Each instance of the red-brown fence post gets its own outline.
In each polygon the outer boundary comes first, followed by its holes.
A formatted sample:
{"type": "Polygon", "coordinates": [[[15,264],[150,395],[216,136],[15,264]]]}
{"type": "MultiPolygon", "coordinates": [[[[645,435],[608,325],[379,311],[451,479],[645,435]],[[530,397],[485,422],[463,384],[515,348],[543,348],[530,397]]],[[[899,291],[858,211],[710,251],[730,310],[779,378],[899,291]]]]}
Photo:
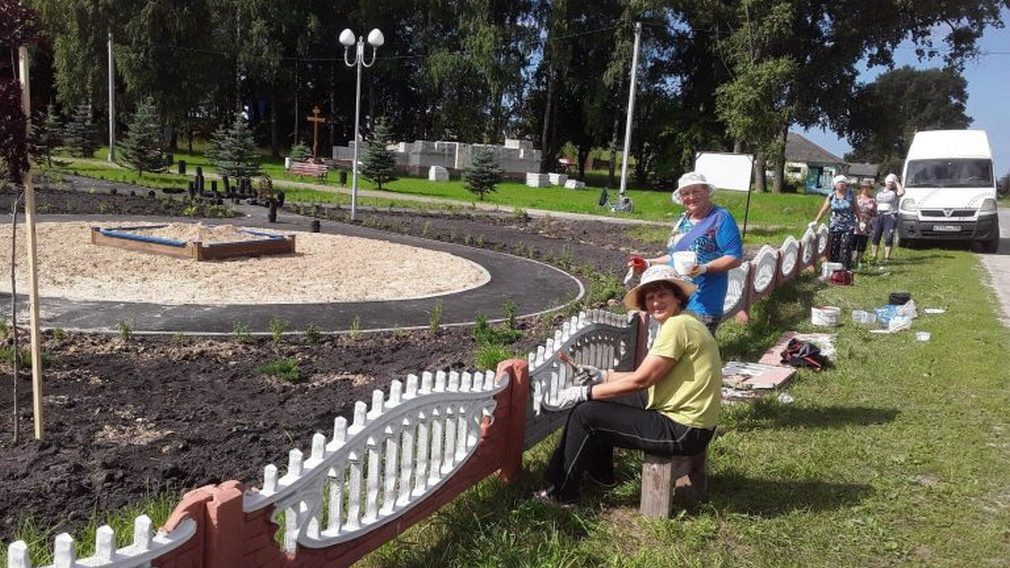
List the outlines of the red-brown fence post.
{"type": "Polygon", "coordinates": [[[522,470],[522,462],[528,401],[530,397],[530,379],[528,361],[521,359],[512,359],[500,362],[497,368],[497,375],[508,374],[509,378],[509,395],[507,399],[509,405],[506,450],[501,463],[500,475],[506,483],[510,483],[516,479],[522,470]]]}
{"type": "Polygon", "coordinates": [[[211,532],[207,519],[206,504],[212,500],[216,486],[209,485],[187,492],[161,528],[163,532],[169,533],[175,530],[185,519],[192,519],[196,524],[196,532],[187,542],[180,547],[152,561],[152,565],[161,568],[212,568],[211,564],[206,563],[206,543],[211,532]]]}
{"type": "Polygon", "coordinates": [[[243,510],[243,485],[237,481],[226,481],[213,490],[213,498],[206,504],[207,518],[206,560],[208,568],[243,568],[243,537],[246,522],[243,510]]]}

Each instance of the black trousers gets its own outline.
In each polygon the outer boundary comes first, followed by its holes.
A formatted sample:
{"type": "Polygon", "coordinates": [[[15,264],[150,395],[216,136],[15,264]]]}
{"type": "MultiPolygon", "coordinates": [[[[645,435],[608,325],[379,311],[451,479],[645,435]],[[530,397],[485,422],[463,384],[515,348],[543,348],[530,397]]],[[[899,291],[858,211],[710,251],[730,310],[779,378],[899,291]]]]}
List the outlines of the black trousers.
{"type": "Polygon", "coordinates": [[[695,428],[677,423],[659,412],[623,403],[606,401],[588,401],[576,405],[571,411],[560,442],[551,459],[545,475],[547,483],[553,486],[553,497],[564,502],[578,499],[583,473],[587,471],[597,480],[608,482],[614,479],[613,451],[615,447],[644,450],[649,453],[664,455],[695,455],[705,450],[714,433],[714,429],[695,428]]]}
{"type": "Polygon", "coordinates": [[[845,270],[851,270],[852,254],[853,231],[850,229],[842,231],[833,231],[829,232],[829,239],[828,260],[831,262],[837,262],[842,264],[845,270]]]}

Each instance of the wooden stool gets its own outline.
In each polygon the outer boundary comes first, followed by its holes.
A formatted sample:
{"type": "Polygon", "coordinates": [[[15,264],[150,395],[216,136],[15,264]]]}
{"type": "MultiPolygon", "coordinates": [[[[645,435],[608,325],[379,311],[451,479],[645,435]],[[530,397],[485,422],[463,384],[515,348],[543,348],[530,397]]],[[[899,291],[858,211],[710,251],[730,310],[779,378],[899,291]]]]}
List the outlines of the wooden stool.
{"type": "Polygon", "coordinates": [[[690,504],[705,500],[707,496],[706,451],[694,456],[664,456],[645,453],[643,462],[640,505],[641,514],[648,517],[669,518],[675,500],[690,504]]]}

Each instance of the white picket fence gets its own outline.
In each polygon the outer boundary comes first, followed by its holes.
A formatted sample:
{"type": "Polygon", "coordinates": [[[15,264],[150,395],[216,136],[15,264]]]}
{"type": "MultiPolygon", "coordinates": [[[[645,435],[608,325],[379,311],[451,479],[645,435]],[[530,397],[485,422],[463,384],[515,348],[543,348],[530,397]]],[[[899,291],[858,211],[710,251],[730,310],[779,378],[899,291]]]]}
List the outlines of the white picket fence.
{"type": "Polygon", "coordinates": [[[730,318],[740,311],[748,309],[752,299],[770,292],[774,283],[786,280],[794,276],[803,268],[813,265],[824,254],[828,244],[828,226],[822,223],[816,230],[808,228],[799,241],[790,235],[777,250],[768,245],[762,246],[754,257],[729,272],[729,280],[727,294],[724,303],[724,319],[730,318]]]}
{"type": "MultiPolygon", "coordinates": [[[[116,549],[115,544],[115,534],[111,526],[105,525],[96,530],[95,553],[87,558],[76,559],[75,542],[71,535],[63,533],[55,537],[53,563],[42,568],[70,568],[103,567],[128,568],[151,566],[151,561],[183,545],[196,533],[197,527],[196,523],[190,519],[183,520],[171,533],[153,532],[151,519],[144,514],[136,518],[134,522],[133,538],[131,545],[116,549]]],[[[32,568],[28,548],[24,541],[16,541],[8,546],[7,568],[32,568]]]]}
{"type": "MultiPolygon", "coordinates": [[[[472,455],[480,442],[481,422],[495,411],[495,396],[508,386],[508,375],[497,378],[494,372],[441,372],[407,376],[406,385],[394,379],[387,396],[382,390],[374,390],[370,408],[362,401],[355,404],[352,424],[342,417],[335,418],[332,437],[314,434],[308,459],[298,448],[289,451],[287,469],[281,477],[275,464],[265,466],[262,487],[245,492],[242,510],[248,514],[274,505],[274,520],[283,520],[285,551],[292,552],[300,545],[316,550],[351,540],[397,519],[442,486],[472,455]]],[[[527,357],[531,382],[526,447],[556,428],[564,412],[555,405],[559,391],[571,385],[572,371],[556,357],[559,352],[568,353],[576,362],[608,369],[627,361],[636,339],[637,317],[591,309],[573,317],[527,357]]],[[[749,308],[753,300],[817,262],[827,247],[827,227],[821,224],[816,231],[808,229],[799,241],[789,236],[778,249],[765,245],[753,258],[730,272],[724,318],[749,308]]],[[[76,561],[72,536],[65,533],[55,537],[54,563],[43,568],[79,568],[88,567],[131,568],[145,565],[186,543],[197,531],[196,522],[186,518],[170,534],[152,533],[150,519],[143,515],[136,518],[132,545],[115,550],[113,529],[105,525],[97,531],[95,555],[76,561]]],[[[27,545],[21,540],[9,545],[7,568],[31,568],[27,545]]],[[[651,343],[656,327],[650,326],[647,342],[651,343]]]]}
{"type": "Polygon", "coordinates": [[[568,320],[544,344],[528,355],[532,397],[531,406],[534,415],[540,415],[543,410],[558,410],[557,397],[560,391],[572,385],[573,370],[558,359],[557,355],[562,352],[567,354],[577,363],[590,365],[603,369],[614,368],[624,355],[627,349],[628,327],[635,318],[633,314],[622,315],[598,310],[590,310],[568,320]]]}
{"type": "Polygon", "coordinates": [[[355,404],[353,423],[348,427],[345,417],[336,417],[330,441],[320,432],[313,436],[311,454],[307,460],[299,449],[290,450],[286,474],[278,478],[278,469],[272,464],[265,467],[262,488],[245,493],[242,509],[249,514],[275,504],[275,518],[283,514],[285,550],[292,553],[298,544],[311,548],[324,548],[353,538],[396,519],[435,491],[465,463],[478,444],[482,420],[495,410],[494,396],[507,386],[508,376],[496,382],[494,371],[474,373],[441,372],[407,376],[406,391],[400,381],[392,381],[388,399],[381,390],[374,391],[370,409],[361,401],[355,404]]]}

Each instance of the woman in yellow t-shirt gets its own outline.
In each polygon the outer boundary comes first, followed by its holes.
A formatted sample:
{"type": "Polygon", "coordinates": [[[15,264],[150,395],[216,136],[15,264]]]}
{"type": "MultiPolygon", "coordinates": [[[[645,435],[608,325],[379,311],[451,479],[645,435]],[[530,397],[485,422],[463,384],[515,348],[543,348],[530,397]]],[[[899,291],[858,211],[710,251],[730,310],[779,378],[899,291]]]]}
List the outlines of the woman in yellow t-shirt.
{"type": "Polygon", "coordinates": [[[705,450],[714,433],[719,414],[722,365],[716,342],[704,324],[683,310],[696,286],[681,279],[670,265],[656,265],[642,273],[640,284],[624,297],[627,308],[646,312],[662,325],[646,358],[634,372],[605,371],[584,365],[584,373],[577,378],[582,384],[560,391],[558,407],[574,406],[570,413],[562,438],[548,466],[545,477],[549,487],[537,493],[538,498],[565,504],[575,503],[580,494],[580,482],[584,471],[594,483],[608,487],[616,484],[613,463],[613,448],[640,449],[653,454],[695,455],[705,450]],[[612,400],[642,391],[647,391],[648,399],[644,409],[612,400]]]}

